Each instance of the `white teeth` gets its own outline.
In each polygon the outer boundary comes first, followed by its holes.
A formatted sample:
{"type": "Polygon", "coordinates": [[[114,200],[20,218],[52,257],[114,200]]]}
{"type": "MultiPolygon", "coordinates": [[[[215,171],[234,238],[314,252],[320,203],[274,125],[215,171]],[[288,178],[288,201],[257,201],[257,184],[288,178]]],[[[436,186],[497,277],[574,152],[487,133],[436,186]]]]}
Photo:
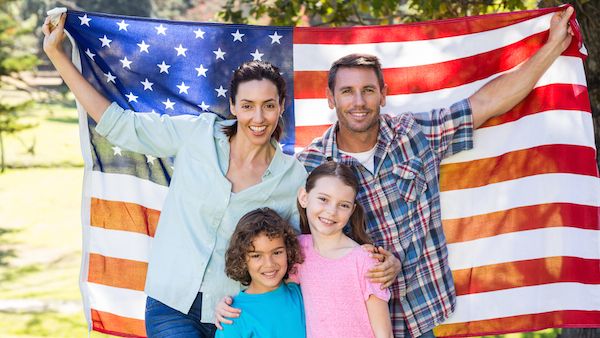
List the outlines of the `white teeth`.
{"type": "Polygon", "coordinates": [[[277,271],[271,271],[273,272],[263,273],[262,274],[269,278],[275,277],[275,276],[277,273],[277,271]]]}
{"type": "Polygon", "coordinates": [[[261,132],[265,130],[266,128],[266,126],[259,126],[261,127],[253,126],[248,127],[253,131],[256,132],[261,132]]]}
{"type": "Polygon", "coordinates": [[[322,221],[321,222],[328,224],[332,224],[335,223],[335,222],[328,219],[322,218],[318,218],[322,221]]]}

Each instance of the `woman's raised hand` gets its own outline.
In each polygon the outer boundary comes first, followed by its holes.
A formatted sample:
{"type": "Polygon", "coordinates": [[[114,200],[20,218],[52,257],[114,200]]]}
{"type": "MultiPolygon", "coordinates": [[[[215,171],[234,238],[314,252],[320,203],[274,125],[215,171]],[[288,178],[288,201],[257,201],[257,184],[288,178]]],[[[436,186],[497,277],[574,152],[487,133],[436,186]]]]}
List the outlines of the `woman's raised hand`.
{"type": "Polygon", "coordinates": [[[62,13],[58,22],[56,25],[53,25],[51,16],[46,17],[42,29],[44,35],[43,46],[44,51],[51,59],[54,54],[63,52],[62,42],[65,37],[64,26],[66,19],[67,13],[62,13]]]}

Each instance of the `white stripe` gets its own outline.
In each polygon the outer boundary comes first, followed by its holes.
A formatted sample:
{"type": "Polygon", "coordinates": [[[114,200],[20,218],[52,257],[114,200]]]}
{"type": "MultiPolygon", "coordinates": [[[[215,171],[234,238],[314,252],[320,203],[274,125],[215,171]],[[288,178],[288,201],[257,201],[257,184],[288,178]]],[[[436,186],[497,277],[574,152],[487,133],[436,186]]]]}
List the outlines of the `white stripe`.
{"type": "Polygon", "coordinates": [[[90,241],[89,252],[105,256],[138,261],[147,262],[152,242],[152,237],[142,234],[133,232],[116,230],[110,230],[92,226],[91,225],[90,230],[91,237],[90,241]]]}
{"type": "Polygon", "coordinates": [[[456,270],[510,262],[560,256],[578,257],[588,259],[600,259],[600,231],[568,227],[555,227],[549,228],[515,232],[448,245],[450,268],[456,270]]]}
{"type": "Polygon", "coordinates": [[[379,56],[383,68],[391,68],[417,66],[442,62],[483,53],[515,43],[531,35],[548,30],[550,19],[554,13],[550,13],[543,16],[505,27],[482,32],[429,40],[356,44],[294,44],[293,49],[294,67],[295,71],[315,71],[328,70],[334,61],[348,54],[355,53],[364,53],[379,56]]]}
{"type": "Polygon", "coordinates": [[[92,171],[91,176],[91,197],[113,201],[119,201],[133,203],[152,209],[160,211],[161,210],[168,191],[168,187],[157,184],[147,180],[124,174],[105,173],[96,171],[92,171]]]}
{"type": "Polygon", "coordinates": [[[458,296],[456,310],[444,324],[450,324],[515,316],[566,310],[596,311],[600,310],[600,285],[595,284],[591,285],[576,283],[555,283],[550,284],[516,288],[490,292],[458,296]]]}
{"type": "Polygon", "coordinates": [[[112,287],[94,283],[87,283],[89,294],[91,308],[99,311],[111,313],[123,317],[144,320],[145,313],[146,294],[141,291],[112,287]]]}
{"type": "Polygon", "coordinates": [[[491,127],[478,129],[474,133],[474,148],[468,151],[463,151],[444,160],[441,164],[457,163],[495,157],[514,151],[533,148],[539,146],[556,144],[573,145],[595,148],[592,116],[589,112],[577,111],[555,110],[522,117],[521,119],[511,122],[491,127]]]}
{"type": "MultiPolygon", "coordinates": [[[[387,96],[386,105],[380,112],[392,115],[410,111],[415,112],[428,111],[435,108],[447,107],[459,100],[470,96],[485,84],[503,73],[497,73],[487,78],[452,88],[448,88],[422,93],[393,95],[387,96]]],[[[559,56],[534,87],[539,87],[551,84],[567,83],[586,86],[586,82],[582,59],[575,57],[559,56]]],[[[295,121],[295,126],[329,125],[337,121],[336,112],[328,107],[327,99],[294,99],[295,121]]]]}
{"type": "Polygon", "coordinates": [[[572,174],[559,173],[530,176],[508,181],[491,184],[481,187],[441,192],[441,199],[442,219],[456,219],[506,210],[519,207],[552,203],[570,203],[600,207],[600,179],[596,177],[572,174]]]}

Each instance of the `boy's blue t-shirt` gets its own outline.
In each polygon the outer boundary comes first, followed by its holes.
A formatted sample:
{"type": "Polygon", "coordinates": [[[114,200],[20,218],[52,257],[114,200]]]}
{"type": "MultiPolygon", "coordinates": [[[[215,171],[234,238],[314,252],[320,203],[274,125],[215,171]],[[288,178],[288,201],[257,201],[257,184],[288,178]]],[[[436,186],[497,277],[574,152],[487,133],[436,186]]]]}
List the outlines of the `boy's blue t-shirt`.
{"type": "Polygon", "coordinates": [[[239,318],[234,318],[231,325],[223,324],[223,330],[217,330],[215,338],[246,337],[277,338],[281,337],[292,338],[306,338],[304,304],[299,284],[293,283],[282,283],[277,289],[263,294],[248,294],[244,292],[240,292],[234,299],[233,306],[242,310],[239,318]]]}

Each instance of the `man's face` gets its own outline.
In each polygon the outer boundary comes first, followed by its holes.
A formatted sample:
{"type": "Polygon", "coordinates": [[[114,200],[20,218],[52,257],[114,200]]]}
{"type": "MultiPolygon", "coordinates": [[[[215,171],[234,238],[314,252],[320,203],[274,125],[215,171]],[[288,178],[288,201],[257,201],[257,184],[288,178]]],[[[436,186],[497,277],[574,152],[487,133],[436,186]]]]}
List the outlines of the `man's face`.
{"type": "Polygon", "coordinates": [[[358,133],[372,132],[374,130],[378,130],[378,122],[380,111],[380,107],[385,105],[385,95],[388,87],[380,88],[377,77],[374,70],[368,68],[358,67],[353,68],[341,68],[337,71],[334,91],[326,90],[330,109],[335,107],[341,130],[346,129],[351,132],[358,133]]]}

